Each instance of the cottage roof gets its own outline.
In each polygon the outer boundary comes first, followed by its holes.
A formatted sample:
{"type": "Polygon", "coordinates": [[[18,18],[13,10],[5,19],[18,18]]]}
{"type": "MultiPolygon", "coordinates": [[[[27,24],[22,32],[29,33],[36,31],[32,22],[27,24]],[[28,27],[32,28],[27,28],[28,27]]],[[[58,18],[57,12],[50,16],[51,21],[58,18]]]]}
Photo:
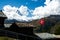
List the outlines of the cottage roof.
{"type": "Polygon", "coordinates": [[[2,12],[0,12],[0,17],[6,17],[6,15],[2,12]]]}

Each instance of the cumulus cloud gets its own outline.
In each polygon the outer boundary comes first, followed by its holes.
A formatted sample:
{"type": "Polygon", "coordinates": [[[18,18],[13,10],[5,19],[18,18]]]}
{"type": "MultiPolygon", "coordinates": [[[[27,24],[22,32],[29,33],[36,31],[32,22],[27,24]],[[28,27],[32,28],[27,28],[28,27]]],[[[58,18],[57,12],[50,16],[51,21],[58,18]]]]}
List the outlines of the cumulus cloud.
{"type": "Polygon", "coordinates": [[[42,6],[38,7],[37,6],[33,12],[33,14],[35,17],[38,16],[38,18],[42,18],[52,15],[60,15],[60,6],[59,2],[60,4],[59,0],[55,0],[49,1],[51,0],[46,0],[45,4],[47,5],[43,7],[42,6]]]}
{"type": "Polygon", "coordinates": [[[28,13],[28,8],[27,7],[22,5],[19,9],[20,13],[23,15],[28,15],[29,11],[28,13]]]}
{"type": "Polygon", "coordinates": [[[5,5],[3,8],[3,13],[9,18],[7,19],[13,20],[14,19],[20,21],[29,21],[39,19],[50,16],[51,15],[60,15],[60,0],[55,0],[49,1],[51,0],[46,0],[45,4],[44,2],[45,6],[43,8],[42,6],[36,7],[33,11],[31,8],[31,10],[26,6],[22,5],[18,8],[19,7],[14,7],[9,5],[5,5]],[[30,17],[27,16],[31,13],[33,15],[30,17]]]}
{"type": "Polygon", "coordinates": [[[17,7],[12,7],[13,6],[7,5],[3,7],[3,13],[5,14],[9,20],[12,20],[14,19],[19,21],[28,21],[30,19],[30,17],[29,18],[26,15],[28,15],[30,13],[28,12],[28,8],[25,6],[22,5],[20,8],[17,8],[17,7]],[[18,12],[18,11],[20,11],[18,12]],[[20,15],[20,14],[22,14],[20,15]],[[23,15],[21,16],[21,15],[23,15]]]}
{"type": "Polygon", "coordinates": [[[13,19],[14,17],[13,16],[17,13],[17,9],[19,8],[13,7],[9,6],[11,5],[7,5],[2,8],[4,9],[3,12],[8,18],[9,19],[13,19]]]}

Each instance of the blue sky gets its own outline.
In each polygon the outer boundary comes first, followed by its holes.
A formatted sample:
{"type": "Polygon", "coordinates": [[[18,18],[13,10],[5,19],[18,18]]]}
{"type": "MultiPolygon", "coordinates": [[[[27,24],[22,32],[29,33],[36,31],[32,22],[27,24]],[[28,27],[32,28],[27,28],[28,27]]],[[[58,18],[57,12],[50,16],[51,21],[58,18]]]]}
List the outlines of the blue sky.
{"type": "Polygon", "coordinates": [[[26,6],[30,9],[34,9],[36,7],[40,6],[44,6],[44,4],[45,0],[0,0],[0,10],[2,10],[3,6],[8,5],[15,6],[16,7],[20,7],[21,5],[25,5],[26,6]]]}
{"type": "Polygon", "coordinates": [[[14,19],[19,21],[23,21],[21,20],[26,21],[39,19],[50,16],[51,15],[60,15],[59,11],[60,13],[60,0],[0,0],[0,11],[2,9],[4,14],[6,15],[9,20],[13,20],[14,19]],[[15,7],[14,8],[14,6],[15,6],[15,7]],[[44,7],[43,8],[43,6],[44,6],[44,7]]]}

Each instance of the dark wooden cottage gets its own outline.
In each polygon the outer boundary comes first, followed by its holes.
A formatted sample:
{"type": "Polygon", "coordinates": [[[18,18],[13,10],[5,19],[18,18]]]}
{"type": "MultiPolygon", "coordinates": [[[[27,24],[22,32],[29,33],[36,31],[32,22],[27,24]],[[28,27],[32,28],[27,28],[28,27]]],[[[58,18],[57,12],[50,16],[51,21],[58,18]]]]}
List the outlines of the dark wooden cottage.
{"type": "Polygon", "coordinates": [[[3,12],[0,12],[0,29],[3,28],[4,28],[4,20],[7,18],[6,15],[5,16],[3,12]]]}
{"type": "Polygon", "coordinates": [[[19,33],[30,35],[33,34],[33,27],[31,25],[30,27],[26,26],[22,27],[17,24],[19,23],[13,23],[9,28],[5,28],[5,30],[7,30],[19,33]]]}

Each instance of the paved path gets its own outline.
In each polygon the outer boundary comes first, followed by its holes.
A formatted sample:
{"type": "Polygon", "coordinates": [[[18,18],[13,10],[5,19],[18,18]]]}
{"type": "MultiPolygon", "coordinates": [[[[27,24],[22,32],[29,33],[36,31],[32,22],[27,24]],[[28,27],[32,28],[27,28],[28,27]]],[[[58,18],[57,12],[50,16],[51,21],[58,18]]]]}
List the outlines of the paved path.
{"type": "Polygon", "coordinates": [[[56,38],[60,38],[60,35],[55,35],[56,38]]]}
{"type": "Polygon", "coordinates": [[[43,39],[55,38],[60,38],[60,35],[58,35],[47,33],[35,33],[36,35],[43,39]]]}

